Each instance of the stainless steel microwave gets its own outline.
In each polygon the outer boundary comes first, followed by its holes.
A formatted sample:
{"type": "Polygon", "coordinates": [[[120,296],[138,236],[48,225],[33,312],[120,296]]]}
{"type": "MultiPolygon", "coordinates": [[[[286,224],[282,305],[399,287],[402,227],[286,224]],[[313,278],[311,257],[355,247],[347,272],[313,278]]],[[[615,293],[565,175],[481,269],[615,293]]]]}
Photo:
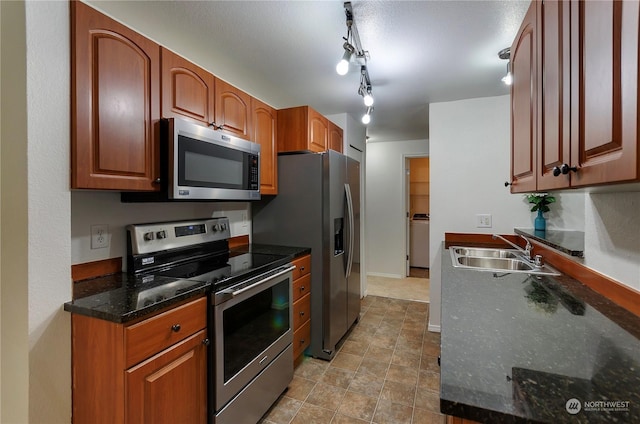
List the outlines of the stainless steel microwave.
{"type": "Polygon", "coordinates": [[[161,163],[161,193],[122,193],[122,202],[175,200],[226,200],[247,201],[260,199],[260,145],[255,143],[177,118],[161,120],[161,147],[160,151],[161,163]]]}

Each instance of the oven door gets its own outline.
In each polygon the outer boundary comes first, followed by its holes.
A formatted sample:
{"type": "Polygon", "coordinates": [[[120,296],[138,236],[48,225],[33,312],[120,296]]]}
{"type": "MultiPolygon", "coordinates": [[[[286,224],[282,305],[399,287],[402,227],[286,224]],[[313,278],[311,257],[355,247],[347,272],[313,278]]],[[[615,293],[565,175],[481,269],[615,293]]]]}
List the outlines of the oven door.
{"type": "Polygon", "coordinates": [[[171,119],[169,125],[172,143],[170,155],[170,174],[171,181],[169,194],[174,199],[241,200],[260,200],[259,168],[260,148],[258,144],[235,137],[179,119],[171,119]]]}
{"type": "Polygon", "coordinates": [[[213,328],[215,329],[215,345],[213,350],[214,383],[215,411],[220,411],[230,400],[246,386],[282,352],[291,344],[293,339],[292,320],[292,271],[295,266],[288,265],[214,294],[213,328]]]}

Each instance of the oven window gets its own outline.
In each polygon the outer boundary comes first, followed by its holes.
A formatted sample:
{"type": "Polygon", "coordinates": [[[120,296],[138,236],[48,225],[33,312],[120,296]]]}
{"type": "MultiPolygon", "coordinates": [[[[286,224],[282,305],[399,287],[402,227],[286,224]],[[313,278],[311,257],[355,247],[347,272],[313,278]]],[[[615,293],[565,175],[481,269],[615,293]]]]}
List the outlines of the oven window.
{"type": "Polygon", "coordinates": [[[227,309],[223,313],[224,351],[224,383],[228,381],[267,348],[290,329],[290,309],[289,288],[290,282],[288,278],[279,283],[254,295],[243,301],[227,309]]]}

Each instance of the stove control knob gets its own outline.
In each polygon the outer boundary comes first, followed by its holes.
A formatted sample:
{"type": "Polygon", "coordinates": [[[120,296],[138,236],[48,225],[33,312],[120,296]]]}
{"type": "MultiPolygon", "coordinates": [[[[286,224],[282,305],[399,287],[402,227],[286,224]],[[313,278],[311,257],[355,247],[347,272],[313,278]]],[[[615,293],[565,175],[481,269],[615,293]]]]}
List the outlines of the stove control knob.
{"type": "Polygon", "coordinates": [[[143,239],[146,241],[149,241],[154,240],[154,233],[152,232],[148,232],[143,235],[143,239]]]}
{"type": "Polygon", "coordinates": [[[160,240],[161,239],[165,239],[166,237],[166,233],[163,229],[162,231],[158,231],[156,234],[156,238],[160,240]]]}
{"type": "Polygon", "coordinates": [[[213,232],[217,232],[217,224],[215,224],[211,227],[212,231],[213,232]]]}
{"type": "Polygon", "coordinates": [[[223,231],[227,229],[227,225],[225,223],[221,223],[223,224],[220,224],[220,230],[223,231]]]}

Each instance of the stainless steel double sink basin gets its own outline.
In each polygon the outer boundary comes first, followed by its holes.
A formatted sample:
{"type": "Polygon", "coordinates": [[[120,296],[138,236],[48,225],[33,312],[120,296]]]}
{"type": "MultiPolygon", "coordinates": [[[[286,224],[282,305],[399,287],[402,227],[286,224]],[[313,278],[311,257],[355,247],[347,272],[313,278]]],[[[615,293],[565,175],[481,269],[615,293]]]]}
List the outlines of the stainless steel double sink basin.
{"type": "Polygon", "coordinates": [[[488,248],[456,246],[449,247],[453,266],[457,268],[463,268],[496,273],[525,273],[535,275],[544,275],[557,276],[561,274],[551,267],[544,264],[539,266],[525,258],[523,254],[515,249],[488,248]]]}

